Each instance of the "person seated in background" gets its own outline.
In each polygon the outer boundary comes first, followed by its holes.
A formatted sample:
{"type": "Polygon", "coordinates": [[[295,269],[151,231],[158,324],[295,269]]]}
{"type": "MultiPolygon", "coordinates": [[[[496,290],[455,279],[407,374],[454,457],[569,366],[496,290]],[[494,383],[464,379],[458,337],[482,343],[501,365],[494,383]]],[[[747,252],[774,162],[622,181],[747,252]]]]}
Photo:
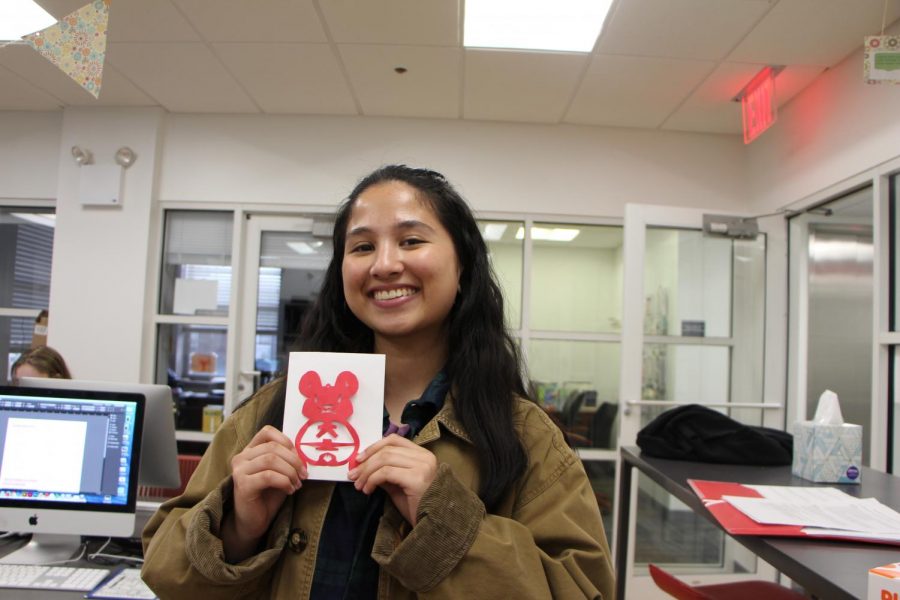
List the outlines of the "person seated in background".
{"type": "Polygon", "coordinates": [[[72,379],[71,374],[62,356],[53,348],[44,345],[35,347],[23,352],[11,367],[11,380],[13,385],[18,385],[19,380],[23,377],[32,377],[66,379],[72,379]]]}

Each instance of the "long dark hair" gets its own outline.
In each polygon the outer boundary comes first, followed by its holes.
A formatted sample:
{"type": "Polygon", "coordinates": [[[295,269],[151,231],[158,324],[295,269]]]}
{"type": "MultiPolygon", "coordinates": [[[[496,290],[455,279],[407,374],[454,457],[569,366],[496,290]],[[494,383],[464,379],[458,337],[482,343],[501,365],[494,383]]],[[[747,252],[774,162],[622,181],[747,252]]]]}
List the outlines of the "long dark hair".
{"type": "MultiPolygon", "coordinates": [[[[502,295],[489,261],[487,248],[469,206],[441,174],[431,170],[410,168],[404,165],[390,165],[378,169],[360,181],[337,211],[333,233],[333,255],[317,300],[304,319],[297,349],[303,351],[348,352],[373,352],[373,332],[349,310],[344,299],[342,267],[347,226],[355,201],[367,188],[383,182],[398,181],[417,189],[421,200],[429,206],[452,238],[461,270],[460,291],[448,316],[448,361],[445,366],[456,414],[476,446],[481,474],[479,496],[489,510],[500,500],[503,494],[523,473],[527,459],[513,426],[513,409],[516,396],[527,397],[518,348],[506,330],[502,295]]],[[[284,408],[284,380],[265,419],[264,423],[280,424],[284,408]]]]}

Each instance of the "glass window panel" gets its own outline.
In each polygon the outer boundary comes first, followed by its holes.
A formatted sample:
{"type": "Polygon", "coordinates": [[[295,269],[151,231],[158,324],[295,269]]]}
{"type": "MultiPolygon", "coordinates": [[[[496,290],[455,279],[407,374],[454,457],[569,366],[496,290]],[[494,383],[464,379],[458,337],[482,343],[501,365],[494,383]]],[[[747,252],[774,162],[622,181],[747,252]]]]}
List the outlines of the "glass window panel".
{"type": "Polygon", "coordinates": [[[287,355],[295,344],[303,316],[318,296],[332,252],[331,238],[317,236],[310,232],[282,232],[264,231],[261,238],[260,261],[258,272],[257,320],[255,369],[261,371],[263,383],[274,374],[287,368],[287,355]]]}
{"type": "Polygon", "coordinates": [[[55,215],[52,209],[4,207],[0,209],[0,307],[47,309],[49,302],[50,279],[55,221],[55,215]]]}
{"type": "Polygon", "coordinates": [[[488,221],[479,221],[478,224],[487,245],[492,266],[502,288],[507,322],[507,326],[512,329],[519,329],[521,325],[521,308],[524,240],[516,237],[516,233],[524,225],[520,222],[488,221]]]}
{"type": "Polygon", "coordinates": [[[662,228],[648,228],[646,232],[644,288],[646,300],[644,332],[649,335],[681,336],[684,328],[702,326],[704,335],[710,337],[731,337],[732,275],[732,239],[703,236],[702,231],[662,228]]]}
{"type": "Polygon", "coordinates": [[[755,573],[756,558],[748,551],[744,551],[736,541],[728,537],[715,525],[696,513],[643,474],[639,474],[635,539],[635,573],[646,573],[647,563],[654,563],[666,568],[683,565],[685,570],[675,570],[675,574],[688,573],[755,573]]]}
{"type": "Polygon", "coordinates": [[[0,384],[5,385],[9,384],[11,380],[10,367],[21,354],[30,347],[34,328],[34,319],[17,317],[0,317],[0,384]]]}
{"type": "Polygon", "coordinates": [[[891,283],[894,301],[890,322],[892,331],[900,331],[900,243],[897,238],[900,234],[900,174],[891,177],[890,184],[890,198],[889,202],[891,227],[891,245],[893,252],[891,259],[891,283]]]}
{"type": "Polygon", "coordinates": [[[201,430],[202,410],[205,405],[223,405],[224,394],[227,334],[226,327],[186,324],[162,324],[158,328],[157,368],[157,381],[167,383],[172,388],[176,409],[176,422],[179,429],[201,430]]]}
{"type": "Polygon", "coordinates": [[[583,464],[596,498],[601,515],[608,544],[612,547],[613,514],[615,499],[615,473],[616,465],[615,461],[591,460],[584,460],[583,464]]]}
{"type": "Polygon", "coordinates": [[[622,254],[623,236],[622,227],[536,223],[532,230],[531,328],[542,330],[593,332],[619,332],[621,328],[622,276],[622,254]]]}
{"type": "MultiPolygon", "coordinates": [[[[889,458],[892,458],[892,472],[896,474],[900,473],[900,353],[896,346],[889,346],[889,352],[890,368],[892,385],[889,391],[892,413],[892,421],[891,438],[888,443],[889,458]]],[[[864,456],[868,448],[864,446],[864,456]]]]}
{"type": "Polygon", "coordinates": [[[661,344],[645,344],[643,358],[642,381],[642,400],[664,400],[682,403],[692,403],[703,404],[728,402],[730,398],[730,348],[725,346],[678,345],[661,344]]]}
{"type": "Polygon", "coordinates": [[[552,418],[568,436],[571,444],[578,447],[614,448],[617,437],[618,389],[620,354],[619,343],[549,340],[531,340],[528,359],[533,391],[536,398],[552,418]]]}
{"type": "Polygon", "coordinates": [[[231,254],[233,214],[229,212],[195,211],[171,211],[166,211],[160,303],[160,314],[228,316],[231,288],[231,254]]]}

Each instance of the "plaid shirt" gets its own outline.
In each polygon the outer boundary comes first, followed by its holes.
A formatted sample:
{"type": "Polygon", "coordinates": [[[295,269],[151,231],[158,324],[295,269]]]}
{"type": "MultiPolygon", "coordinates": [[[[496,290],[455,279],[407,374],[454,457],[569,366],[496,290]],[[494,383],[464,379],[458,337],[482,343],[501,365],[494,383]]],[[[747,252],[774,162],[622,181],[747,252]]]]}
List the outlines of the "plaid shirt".
{"type": "MultiPolygon", "coordinates": [[[[368,496],[356,490],[351,482],[336,484],[322,531],[310,597],[315,600],[352,600],[375,599],[377,595],[379,567],[370,555],[386,496],[381,487],[368,496]]],[[[445,372],[440,371],[430,383],[420,398],[407,403],[401,415],[402,425],[392,423],[385,408],[383,417],[383,435],[397,434],[411,440],[441,409],[449,386],[445,372]]]]}

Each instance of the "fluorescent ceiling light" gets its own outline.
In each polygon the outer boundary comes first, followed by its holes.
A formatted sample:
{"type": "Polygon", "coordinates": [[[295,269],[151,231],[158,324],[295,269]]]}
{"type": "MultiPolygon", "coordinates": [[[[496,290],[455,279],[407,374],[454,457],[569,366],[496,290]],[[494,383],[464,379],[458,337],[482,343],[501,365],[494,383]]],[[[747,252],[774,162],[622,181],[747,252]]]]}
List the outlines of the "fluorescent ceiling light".
{"type": "Polygon", "coordinates": [[[485,224],[483,234],[484,239],[487,241],[497,241],[501,240],[507,228],[507,224],[485,224]]]}
{"type": "MultiPolygon", "coordinates": [[[[580,229],[564,228],[553,228],[531,227],[531,236],[533,240],[538,240],[564,242],[568,242],[574,240],[580,233],[580,229]]],[[[524,228],[520,227],[516,234],[516,239],[520,240],[524,238],[524,228]]]]}
{"type": "Polygon", "coordinates": [[[558,51],[588,52],[592,50],[608,13],[612,0],[465,0],[464,46],[469,47],[502,48],[558,51]]]}
{"type": "Polygon", "coordinates": [[[315,241],[313,242],[287,242],[287,246],[292,250],[298,254],[305,255],[313,255],[318,253],[318,249],[324,244],[320,241],[315,241]]]}
{"type": "Polygon", "coordinates": [[[44,29],[55,24],[58,20],[48,13],[32,0],[1,0],[0,5],[0,40],[19,40],[24,36],[44,29]]]}
{"type": "Polygon", "coordinates": [[[14,217],[18,218],[25,221],[48,227],[55,228],[55,213],[9,213],[14,217]]]}

